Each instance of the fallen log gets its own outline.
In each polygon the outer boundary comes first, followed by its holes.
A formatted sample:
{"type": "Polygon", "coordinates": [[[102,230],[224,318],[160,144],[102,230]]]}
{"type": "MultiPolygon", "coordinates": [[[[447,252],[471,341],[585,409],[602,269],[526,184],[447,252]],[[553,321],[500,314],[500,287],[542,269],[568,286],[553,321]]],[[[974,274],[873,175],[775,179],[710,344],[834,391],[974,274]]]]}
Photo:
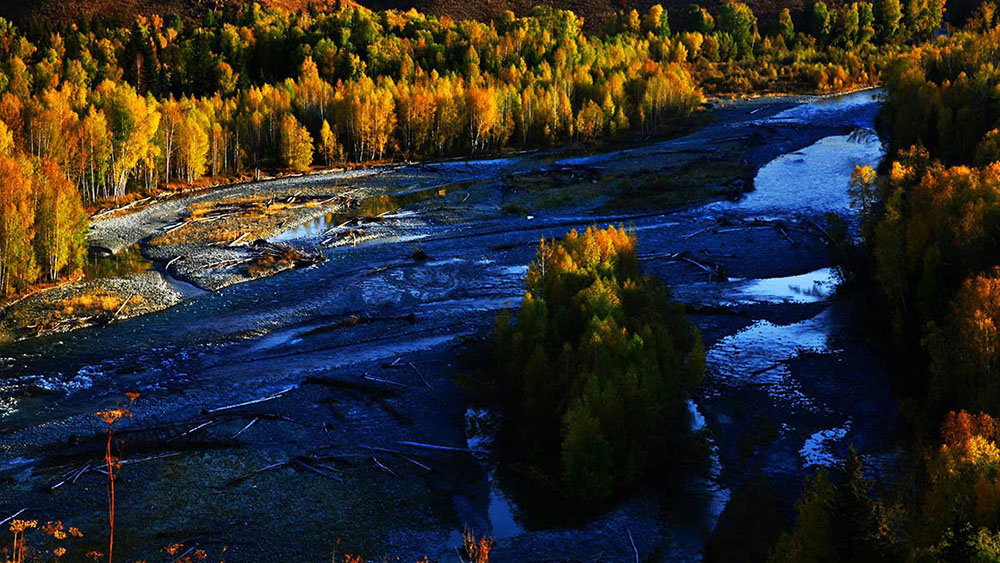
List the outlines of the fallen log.
{"type": "Polygon", "coordinates": [[[439,451],[444,451],[464,453],[483,454],[488,454],[489,452],[482,450],[467,448],[420,443],[409,441],[399,441],[398,444],[415,448],[425,449],[439,451]]]}
{"type": "Polygon", "coordinates": [[[242,240],[248,236],[249,236],[249,233],[244,233],[227,245],[231,248],[237,246],[242,240]]]}
{"type": "Polygon", "coordinates": [[[112,316],[111,318],[111,322],[116,321],[121,313],[125,307],[137,294],[133,293],[124,301],[121,304],[112,316]]]}
{"type": "Polygon", "coordinates": [[[185,256],[181,255],[178,255],[173,258],[169,261],[167,263],[164,268],[165,272],[169,273],[169,268],[175,263],[180,260],[185,256]]]}
{"type": "Polygon", "coordinates": [[[807,222],[823,236],[828,242],[830,244],[835,246],[837,243],[831,235],[817,223],[812,218],[808,218],[807,222]]]}
{"type": "Polygon", "coordinates": [[[210,414],[232,409],[261,403],[276,399],[295,389],[297,386],[290,386],[280,391],[265,397],[248,401],[207,410],[205,413],[210,414]]]}
{"type": "MultiPolygon", "coordinates": [[[[143,458],[125,459],[119,462],[120,465],[128,465],[147,462],[181,455],[182,452],[178,451],[171,451],[166,453],[149,456],[143,458]]],[[[97,469],[96,467],[91,469],[97,469]]]]}
{"type": "Polygon", "coordinates": [[[324,378],[311,376],[302,382],[305,384],[313,384],[362,393],[374,396],[378,398],[385,398],[399,395],[400,391],[392,388],[380,387],[375,387],[362,384],[358,382],[331,378],[324,378]]]}
{"type": "Polygon", "coordinates": [[[362,379],[379,383],[407,388],[414,388],[414,386],[406,384],[384,379],[366,375],[363,375],[362,379]]]}
{"type": "Polygon", "coordinates": [[[375,452],[380,452],[393,454],[418,467],[426,471],[432,471],[432,468],[412,458],[400,450],[396,450],[387,448],[359,445],[359,447],[375,452]]]}
{"type": "Polygon", "coordinates": [[[188,555],[195,551],[196,547],[194,545],[179,555],[177,558],[173,559],[171,563],[179,563],[185,559],[188,555]]]}
{"type": "Polygon", "coordinates": [[[376,465],[378,467],[389,474],[395,477],[399,477],[396,473],[386,466],[379,461],[376,456],[372,455],[372,459],[376,465]]]}
{"type": "Polygon", "coordinates": [[[232,436],[233,439],[237,438],[240,435],[246,431],[257,422],[259,421],[259,417],[255,417],[246,425],[239,431],[232,436]]]}
{"type": "Polygon", "coordinates": [[[339,482],[343,482],[343,479],[329,472],[316,467],[300,458],[298,457],[292,460],[292,464],[305,470],[316,474],[339,482]]]}
{"type": "Polygon", "coordinates": [[[79,468],[66,474],[63,480],[51,486],[46,489],[50,492],[54,491],[67,483],[75,484],[82,475],[91,468],[91,462],[87,461],[79,468]]]}
{"type": "Polygon", "coordinates": [[[781,234],[784,239],[796,247],[799,244],[791,238],[789,234],[787,229],[783,223],[779,221],[775,221],[772,226],[781,234]]]}
{"type": "Polygon", "coordinates": [[[414,369],[418,376],[423,382],[426,387],[430,389],[432,387],[427,380],[426,380],[421,372],[413,362],[408,362],[408,365],[414,369]]]}
{"type": "Polygon", "coordinates": [[[174,439],[180,438],[194,433],[206,427],[216,423],[217,421],[213,420],[209,420],[193,427],[179,435],[174,439]]]}
{"type": "Polygon", "coordinates": [[[234,485],[239,483],[259,474],[276,469],[290,465],[288,461],[282,461],[284,462],[275,463],[264,467],[239,476],[228,481],[223,485],[227,487],[234,485]]]}
{"type": "Polygon", "coordinates": [[[677,261],[682,261],[691,264],[708,273],[709,273],[712,281],[725,281],[729,278],[724,266],[705,261],[700,261],[691,257],[686,251],[669,254],[667,258],[677,261]]]}

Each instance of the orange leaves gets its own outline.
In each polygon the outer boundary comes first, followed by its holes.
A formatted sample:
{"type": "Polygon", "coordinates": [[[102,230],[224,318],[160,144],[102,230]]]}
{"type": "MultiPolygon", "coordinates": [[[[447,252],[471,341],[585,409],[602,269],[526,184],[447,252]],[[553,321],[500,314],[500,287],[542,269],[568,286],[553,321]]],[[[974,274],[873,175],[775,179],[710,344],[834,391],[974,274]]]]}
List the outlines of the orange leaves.
{"type": "Polygon", "coordinates": [[[10,531],[16,534],[19,533],[24,532],[25,530],[37,528],[38,522],[37,520],[24,520],[16,519],[11,521],[11,523],[9,527],[10,531]]]}
{"type": "Polygon", "coordinates": [[[974,436],[982,436],[992,440],[996,440],[998,428],[997,421],[987,414],[983,413],[974,416],[963,410],[957,413],[953,411],[947,414],[941,428],[942,441],[945,447],[960,447],[974,436]]]}
{"type": "Polygon", "coordinates": [[[997,421],[987,414],[971,414],[963,410],[957,413],[953,411],[947,414],[941,428],[942,445],[930,455],[927,465],[930,482],[926,496],[925,509],[928,520],[946,526],[951,520],[972,522],[976,527],[993,524],[1000,513],[1000,450],[996,442],[999,430],[997,421]],[[971,505],[964,499],[972,499],[971,505]]]}
{"type": "Polygon", "coordinates": [[[489,563],[489,557],[495,541],[486,537],[477,538],[475,534],[467,529],[462,532],[462,541],[463,545],[462,549],[467,559],[468,563],[489,563]]]}
{"type": "Polygon", "coordinates": [[[34,218],[35,212],[35,200],[32,187],[32,165],[27,159],[19,157],[7,157],[0,155],[0,297],[6,296],[11,289],[16,291],[24,289],[36,280],[38,273],[32,244],[35,232],[34,218]]]}
{"type": "Polygon", "coordinates": [[[966,280],[961,287],[953,303],[954,318],[957,325],[958,346],[962,352],[963,359],[976,369],[988,370],[1000,352],[1000,291],[1000,267],[966,280]]]}
{"type": "Polygon", "coordinates": [[[527,280],[528,291],[537,291],[537,286],[545,276],[556,277],[563,274],[593,275],[607,277],[621,274],[622,281],[637,276],[636,239],[627,233],[624,228],[611,226],[602,230],[592,226],[581,235],[575,230],[571,231],[559,245],[547,245],[543,240],[538,251],[538,255],[529,268],[527,280]]]}
{"type": "Polygon", "coordinates": [[[116,422],[125,418],[131,418],[132,416],[131,412],[123,408],[117,408],[109,410],[96,412],[95,415],[108,425],[112,425],[116,422]]]}

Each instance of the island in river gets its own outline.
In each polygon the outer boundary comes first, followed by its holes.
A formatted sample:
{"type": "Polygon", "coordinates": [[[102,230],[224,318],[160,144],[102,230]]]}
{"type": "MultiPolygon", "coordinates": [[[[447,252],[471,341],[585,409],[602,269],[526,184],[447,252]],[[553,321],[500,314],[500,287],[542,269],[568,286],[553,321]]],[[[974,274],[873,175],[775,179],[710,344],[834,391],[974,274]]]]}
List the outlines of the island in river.
{"type": "MultiPolygon", "coordinates": [[[[809,470],[838,461],[851,443],[871,467],[888,470],[902,462],[894,444],[895,411],[883,362],[860,340],[850,301],[837,293],[838,278],[823,232],[825,213],[838,213],[854,225],[846,189],[854,165],[876,165],[884,152],[872,128],[878,104],[874,91],[827,98],[763,98],[713,103],[713,121],[689,135],[599,154],[523,153],[495,159],[383,166],[249,184],[193,194],[93,221],[89,243],[113,253],[130,252],[136,268],[107,266],[90,283],[159,312],[97,327],[4,344],[0,349],[0,487],[4,512],[30,508],[34,519],[64,521],[85,530],[102,530],[105,517],[105,476],[85,466],[102,455],[106,429],[92,413],[112,406],[129,391],[142,393],[119,436],[126,461],[117,484],[116,554],[139,559],[170,543],[228,548],[226,560],[324,560],[335,550],[409,559],[453,560],[464,527],[498,539],[491,561],[631,559],[636,549],[644,560],[689,560],[730,541],[725,534],[749,485],[766,480],[778,511],[787,511],[809,470]],[[640,493],[582,528],[550,528],[524,517],[497,477],[489,448],[494,414],[470,403],[460,384],[501,308],[516,305],[536,243],[576,228],[611,223],[629,226],[639,238],[642,267],[666,281],[701,330],[708,348],[706,384],[692,405],[692,417],[713,436],[709,474],[640,493]],[[275,276],[268,275],[303,262],[313,265],[275,276]],[[436,450],[414,444],[439,445],[472,451],[436,450]]],[[[36,317],[52,303],[75,297],[57,290],[20,302],[21,317],[36,317]]]]}

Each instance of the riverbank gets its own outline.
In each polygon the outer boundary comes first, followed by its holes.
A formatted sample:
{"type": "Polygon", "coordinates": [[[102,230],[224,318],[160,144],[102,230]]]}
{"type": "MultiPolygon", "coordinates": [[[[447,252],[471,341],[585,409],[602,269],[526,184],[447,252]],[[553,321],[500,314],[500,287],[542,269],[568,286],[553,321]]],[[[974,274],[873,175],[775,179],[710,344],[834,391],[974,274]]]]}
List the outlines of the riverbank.
{"type": "MultiPolygon", "coordinates": [[[[57,292],[42,292],[12,304],[0,319],[0,337],[10,340],[104,324],[159,311],[177,304],[184,296],[169,286],[172,279],[211,291],[318,262],[323,248],[373,239],[388,208],[407,204],[407,200],[382,202],[377,199],[439,188],[445,190],[476,181],[493,180],[489,162],[517,163],[505,180],[503,211],[509,215],[538,214],[550,210],[603,200],[607,209],[666,208],[731,197],[751,189],[752,172],[770,153],[755,148],[772,140],[769,130],[748,136],[698,141],[699,133],[725,130],[730,124],[768,108],[774,110],[800,103],[809,96],[732,100],[711,109],[702,128],[685,137],[693,140],[663,154],[643,154],[637,161],[613,169],[587,164],[587,156],[568,163],[559,158],[614,146],[622,141],[543,152],[520,153],[479,161],[448,160],[413,164],[390,164],[337,170],[221,186],[171,194],[100,213],[91,220],[88,244],[93,254],[110,257],[137,245],[142,255],[160,275],[131,275],[66,284],[57,292]],[[326,228],[315,236],[281,241],[278,246],[262,243],[319,220],[326,228]],[[656,171],[656,157],[670,154],[678,165],[656,171]],[[94,306],[74,307],[66,303],[82,299],[94,306]]],[[[633,139],[618,151],[597,153],[594,158],[635,150],[642,154],[644,145],[633,139]]],[[[806,144],[815,136],[807,133],[799,143],[806,144]]]]}
{"type": "MultiPolygon", "coordinates": [[[[142,393],[120,435],[128,463],[120,474],[116,543],[124,557],[142,558],[175,541],[207,548],[229,545],[227,561],[270,559],[326,560],[340,537],[339,553],[450,561],[462,526],[497,538],[494,561],[537,559],[634,560],[633,542],[644,559],[689,560],[699,554],[730,500],[753,475],[764,474],[793,496],[810,462],[800,451],[813,435],[854,421],[844,432],[813,440],[818,459],[834,460],[848,439],[866,456],[884,456],[882,417],[866,424],[863,409],[888,409],[871,399],[856,400],[880,380],[872,367],[844,361],[850,321],[827,311],[836,300],[825,275],[804,275],[830,266],[822,234],[811,225],[847,195],[826,167],[811,175],[812,163],[843,153],[837,167],[877,154],[876,145],[842,145],[850,132],[870,122],[872,102],[858,97],[823,106],[762,100],[723,108],[719,119],[689,136],[595,155],[523,155],[502,159],[403,166],[342,180],[354,191],[387,206],[362,215],[382,217],[350,224],[357,237],[324,249],[325,261],[301,270],[194,296],[169,310],[96,329],[3,346],[0,449],[1,509],[33,508],[35,516],[81,526],[99,550],[105,515],[104,476],[87,468],[76,481],[47,492],[63,475],[101,458],[103,429],[92,413],[113,406],[128,390],[142,393]],[[461,383],[473,373],[463,355],[488,336],[500,309],[517,303],[537,241],[593,224],[626,224],[637,234],[643,269],[664,279],[691,309],[709,347],[709,374],[694,407],[714,440],[713,470],[703,478],[642,492],[582,529],[527,529],[518,519],[517,503],[494,477],[492,456],[461,450],[486,448],[461,383]],[[716,156],[744,160],[758,181],[774,172],[767,186],[733,201],[716,197],[709,204],[643,208],[621,203],[622,185],[650,176],[665,177],[716,156]],[[559,176],[542,190],[519,184],[520,176],[559,176]],[[713,281],[695,263],[720,265],[729,281],[713,281]],[[774,379],[750,373],[780,363],[774,379]],[[523,209],[504,213],[511,202],[523,209]]],[[[275,241],[309,248],[342,223],[324,216],[274,237],[275,241]]]]}

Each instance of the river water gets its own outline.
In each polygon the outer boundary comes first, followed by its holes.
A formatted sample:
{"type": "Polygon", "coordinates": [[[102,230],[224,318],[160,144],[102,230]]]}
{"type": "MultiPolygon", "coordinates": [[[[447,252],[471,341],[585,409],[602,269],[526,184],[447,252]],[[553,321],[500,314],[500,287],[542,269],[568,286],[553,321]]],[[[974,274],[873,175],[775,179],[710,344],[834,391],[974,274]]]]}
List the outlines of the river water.
{"type": "MultiPolygon", "coordinates": [[[[378,226],[385,234],[365,243],[326,250],[328,261],[313,267],[207,294],[196,294],[169,311],[108,326],[0,347],[0,517],[28,505],[56,513],[51,518],[95,512],[78,505],[91,497],[38,495],[41,478],[26,470],[54,448],[81,433],[101,431],[91,413],[118,402],[126,391],[141,391],[135,418],[149,424],[176,424],[204,409],[266,395],[302,383],[304,376],[376,376],[411,362],[429,389],[448,389],[457,367],[436,369],[467,342],[488,335],[493,318],[505,306],[516,305],[537,239],[562,236],[570,227],[625,223],[640,236],[640,252],[646,271],[663,276],[678,299],[695,307],[693,316],[709,345],[705,388],[690,403],[695,427],[705,427],[713,438],[710,473],[688,482],[682,499],[658,501],[651,524],[639,516],[625,516],[643,554],[658,550],[663,560],[696,560],[735,489],[762,474],[792,498],[810,469],[842,460],[848,445],[855,445],[872,467],[891,465],[898,456],[891,440],[896,415],[881,359],[867,348],[858,333],[849,299],[837,294],[838,274],[817,235],[791,229],[789,240],[772,228],[753,225],[754,218],[798,224],[803,217],[822,222],[824,212],[843,214],[852,222],[846,187],[855,164],[875,166],[884,153],[872,130],[878,103],[869,91],[788,107],[767,116],[749,115],[727,125],[730,129],[781,127],[794,131],[822,126],[836,132],[802,148],[787,140],[790,150],[765,165],[756,173],[755,190],[736,202],[724,201],[659,213],[604,213],[599,205],[544,210],[514,217],[496,212],[504,201],[496,185],[526,166],[524,158],[423,165],[411,182],[406,167],[386,170],[384,181],[398,188],[378,226]],[[727,267],[728,281],[713,281],[693,266],[664,258],[680,250],[727,267]],[[463,181],[461,189],[439,190],[441,182],[463,181]],[[344,321],[359,313],[372,321],[346,325],[344,321]],[[412,260],[410,257],[419,248],[429,260],[412,260]]],[[[497,561],[517,560],[518,553],[546,554],[558,532],[525,529],[487,462],[466,489],[398,478],[386,486],[402,488],[395,493],[407,511],[432,512],[409,522],[372,517],[370,528],[337,528],[351,516],[330,517],[331,508],[316,527],[307,516],[294,545],[275,538],[242,538],[255,546],[252,554],[293,553],[310,561],[333,535],[380,536],[369,541],[389,554],[432,553],[453,544],[462,522],[498,537],[497,561]]],[[[400,425],[396,414],[381,422],[370,403],[338,402],[346,414],[333,431],[342,446],[396,441],[466,443],[467,407],[454,391],[424,394],[394,407],[435,414],[400,425]]],[[[265,508],[250,507],[218,497],[203,507],[198,499],[154,527],[164,537],[190,519],[216,529],[233,523],[215,503],[243,512],[235,518],[264,536],[281,526],[265,520],[268,501],[294,504],[296,499],[258,500],[265,508]]],[[[640,157],[655,161],[664,147],[704,144],[698,136],[591,157],[563,159],[561,165],[605,166],[609,170],[640,157]]],[[[297,455],[314,449],[325,434],[304,438],[278,430],[254,443],[254,455],[297,455]]],[[[356,484],[328,493],[326,504],[348,498],[360,515],[380,502],[362,494],[364,487],[388,476],[366,465],[356,484]]],[[[282,241],[320,236],[342,218],[331,216],[287,232],[282,241]]],[[[250,455],[241,451],[212,454],[214,467],[253,467],[250,455]]],[[[613,517],[594,535],[598,544],[624,541],[613,517]]],[[[136,515],[164,503],[147,499],[134,507],[136,515]]],[[[295,480],[295,475],[275,475],[274,479],[295,480]]],[[[302,387],[306,399],[319,393],[302,387]]],[[[162,495],[177,495],[163,483],[162,495]]],[[[232,560],[251,559],[237,551],[232,560]]]]}

